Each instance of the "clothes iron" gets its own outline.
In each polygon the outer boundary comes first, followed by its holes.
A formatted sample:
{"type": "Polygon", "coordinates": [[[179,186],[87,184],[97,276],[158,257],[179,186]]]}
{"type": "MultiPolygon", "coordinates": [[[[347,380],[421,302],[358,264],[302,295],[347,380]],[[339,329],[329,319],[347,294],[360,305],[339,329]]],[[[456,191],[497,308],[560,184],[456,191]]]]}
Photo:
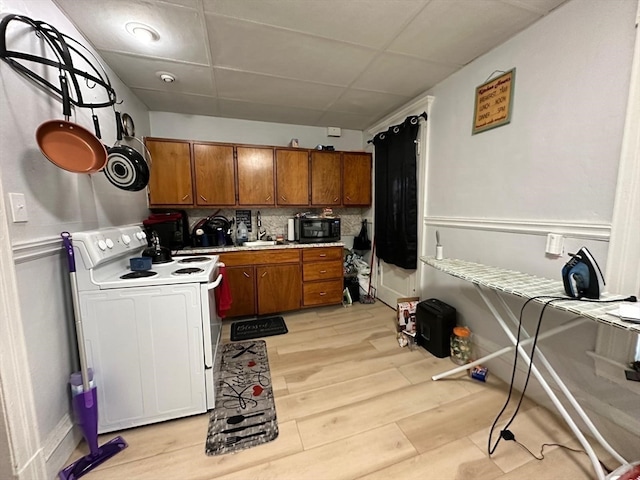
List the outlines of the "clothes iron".
{"type": "Polygon", "coordinates": [[[602,288],[605,284],[601,269],[594,258],[586,247],[582,247],[576,254],[570,254],[572,258],[564,266],[562,270],[562,277],[565,291],[568,296],[578,299],[584,297],[592,299],[599,299],[602,288]]]}

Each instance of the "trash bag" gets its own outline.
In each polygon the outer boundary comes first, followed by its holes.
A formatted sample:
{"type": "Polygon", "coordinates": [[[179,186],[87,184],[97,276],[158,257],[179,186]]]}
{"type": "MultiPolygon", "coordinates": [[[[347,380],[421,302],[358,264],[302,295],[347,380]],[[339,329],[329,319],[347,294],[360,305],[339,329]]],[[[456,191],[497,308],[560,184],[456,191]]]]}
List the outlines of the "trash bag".
{"type": "Polygon", "coordinates": [[[353,249],[355,250],[364,251],[371,250],[371,242],[368,237],[367,228],[367,220],[362,220],[362,226],[360,232],[358,236],[354,237],[353,249]]]}

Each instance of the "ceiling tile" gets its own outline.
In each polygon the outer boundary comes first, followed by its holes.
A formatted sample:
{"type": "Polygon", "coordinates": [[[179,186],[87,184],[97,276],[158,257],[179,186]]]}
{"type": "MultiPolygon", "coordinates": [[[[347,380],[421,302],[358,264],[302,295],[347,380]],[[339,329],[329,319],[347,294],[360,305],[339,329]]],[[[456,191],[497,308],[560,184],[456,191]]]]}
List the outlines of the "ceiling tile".
{"type": "Polygon", "coordinates": [[[219,98],[234,99],[245,101],[253,101],[264,104],[283,105],[315,109],[323,109],[329,106],[344,91],[343,87],[328,86],[304,81],[300,81],[263,75],[216,68],[215,73],[218,94],[219,98]]]}
{"type": "Polygon", "coordinates": [[[425,91],[456,71],[460,67],[430,62],[402,55],[385,53],[376,58],[373,62],[351,86],[355,88],[398,94],[413,97],[425,91]]]}
{"type": "Polygon", "coordinates": [[[58,4],[64,8],[65,12],[76,25],[80,25],[83,32],[91,41],[96,48],[101,50],[122,51],[149,56],[208,65],[207,47],[201,15],[197,10],[166,4],[124,0],[57,0],[58,4]],[[125,25],[129,22],[138,22],[150,26],[160,34],[160,40],[149,43],[142,43],[126,31],[125,25]]]}
{"type": "Polygon", "coordinates": [[[352,89],[348,89],[328,110],[331,111],[336,111],[361,114],[366,115],[381,115],[409,101],[411,97],[407,97],[384,93],[352,89]]]}
{"type": "Polygon", "coordinates": [[[194,95],[165,92],[132,88],[133,93],[144,102],[151,111],[168,112],[201,115],[215,116],[219,115],[219,110],[217,98],[194,95]]]}
{"type": "Polygon", "coordinates": [[[160,90],[168,92],[194,94],[215,96],[215,88],[211,70],[207,67],[132,56],[109,52],[99,52],[103,58],[125,84],[133,88],[160,90]],[[172,83],[166,83],[160,80],[157,74],[159,72],[167,72],[175,75],[176,81],[172,83]]]}
{"type": "Polygon", "coordinates": [[[299,125],[314,125],[321,115],[321,111],[284,106],[270,105],[265,105],[231,100],[219,99],[220,112],[219,116],[234,118],[239,118],[259,121],[294,124],[299,125]]]}
{"type": "Polygon", "coordinates": [[[341,112],[328,111],[324,113],[320,119],[316,122],[315,126],[322,126],[326,127],[339,125],[341,128],[357,130],[363,130],[373,124],[384,115],[365,115],[341,112]]]}
{"type": "Polygon", "coordinates": [[[428,0],[376,0],[375,4],[368,0],[332,0],[310,1],[256,0],[203,0],[205,12],[212,13],[308,33],[345,42],[349,42],[376,48],[381,48],[394,38],[406,23],[424,7],[428,0]]]}
{"type": "Polygon", "coordinates": [[[505,41],[537,19],[539,15],[524,9],[495,0],[465,1],[433,0],[405,29],[389,46],[388,51],[408,54],[436,62],[465,65],[473,59],[505,41]]]}
{"type": "Polygon", "coordinates": [[[209,31],[209,38],[214,65],[228,68],[335,85],[348,85],[373,58],[375,52],[369,49],[274,28],[224,17],[207,14],[206,18],[209,31]]]}

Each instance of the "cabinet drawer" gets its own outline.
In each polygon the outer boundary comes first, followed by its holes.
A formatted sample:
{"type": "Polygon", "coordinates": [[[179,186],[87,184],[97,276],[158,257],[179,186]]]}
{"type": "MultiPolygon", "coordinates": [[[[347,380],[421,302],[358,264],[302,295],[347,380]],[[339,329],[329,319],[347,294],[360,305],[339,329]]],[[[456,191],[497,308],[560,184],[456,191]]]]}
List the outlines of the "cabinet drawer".
{"type": "Polygon", "coordinates": [[[342,262],[332,261],[334,262],[319,262],[303,263],[303,282],[330,279],[341,278],[343,275],[343,267],[342,262]]]}
{"type": "Polygon", "coordinates": [[[342,277],[339,279],[309,283],[303,284],[303,302],[304,306],[309,306],[329,304],[337,304],[342,301],[343,283],[342,277]]]}
{"type": "Polygon", "coordinates": [[[294,263],[299,263],[300,259],[300,254],[298,249],[268,249],[257,251],[235,252],[224,253],[220,255],[220,261],[224,262],[226,266],[252,265],[269,264],[294,263]]]}
{"type": "Polygon", "coordinates": [[[303,262],[321,261],[330,260],[338,260],[342,261],[343,257],[343,247],[313,247],[311,248],[306,248],[302,249],[303,262]]]}

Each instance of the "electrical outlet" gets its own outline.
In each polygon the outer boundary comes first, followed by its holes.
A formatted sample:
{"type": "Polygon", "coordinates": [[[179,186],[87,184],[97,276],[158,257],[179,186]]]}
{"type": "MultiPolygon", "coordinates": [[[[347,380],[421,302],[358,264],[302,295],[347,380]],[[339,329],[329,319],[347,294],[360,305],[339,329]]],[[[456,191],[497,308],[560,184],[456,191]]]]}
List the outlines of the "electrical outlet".
{"type": "Polygon", "coordinates": [[[549,233],[547,236],[547,240],[545,252],[550,255],[561,256],[563,252],[564,244],[564,239],[563,235],[549,233]]]}
{"type": "Polygon", "coordinates": [[[24,194],[20,193],[9,193],[9,200],[11,209],[12,217],[12,221],[15,223],[28,221],[28,215],[26,206],[26,202],[24,194]]]}

